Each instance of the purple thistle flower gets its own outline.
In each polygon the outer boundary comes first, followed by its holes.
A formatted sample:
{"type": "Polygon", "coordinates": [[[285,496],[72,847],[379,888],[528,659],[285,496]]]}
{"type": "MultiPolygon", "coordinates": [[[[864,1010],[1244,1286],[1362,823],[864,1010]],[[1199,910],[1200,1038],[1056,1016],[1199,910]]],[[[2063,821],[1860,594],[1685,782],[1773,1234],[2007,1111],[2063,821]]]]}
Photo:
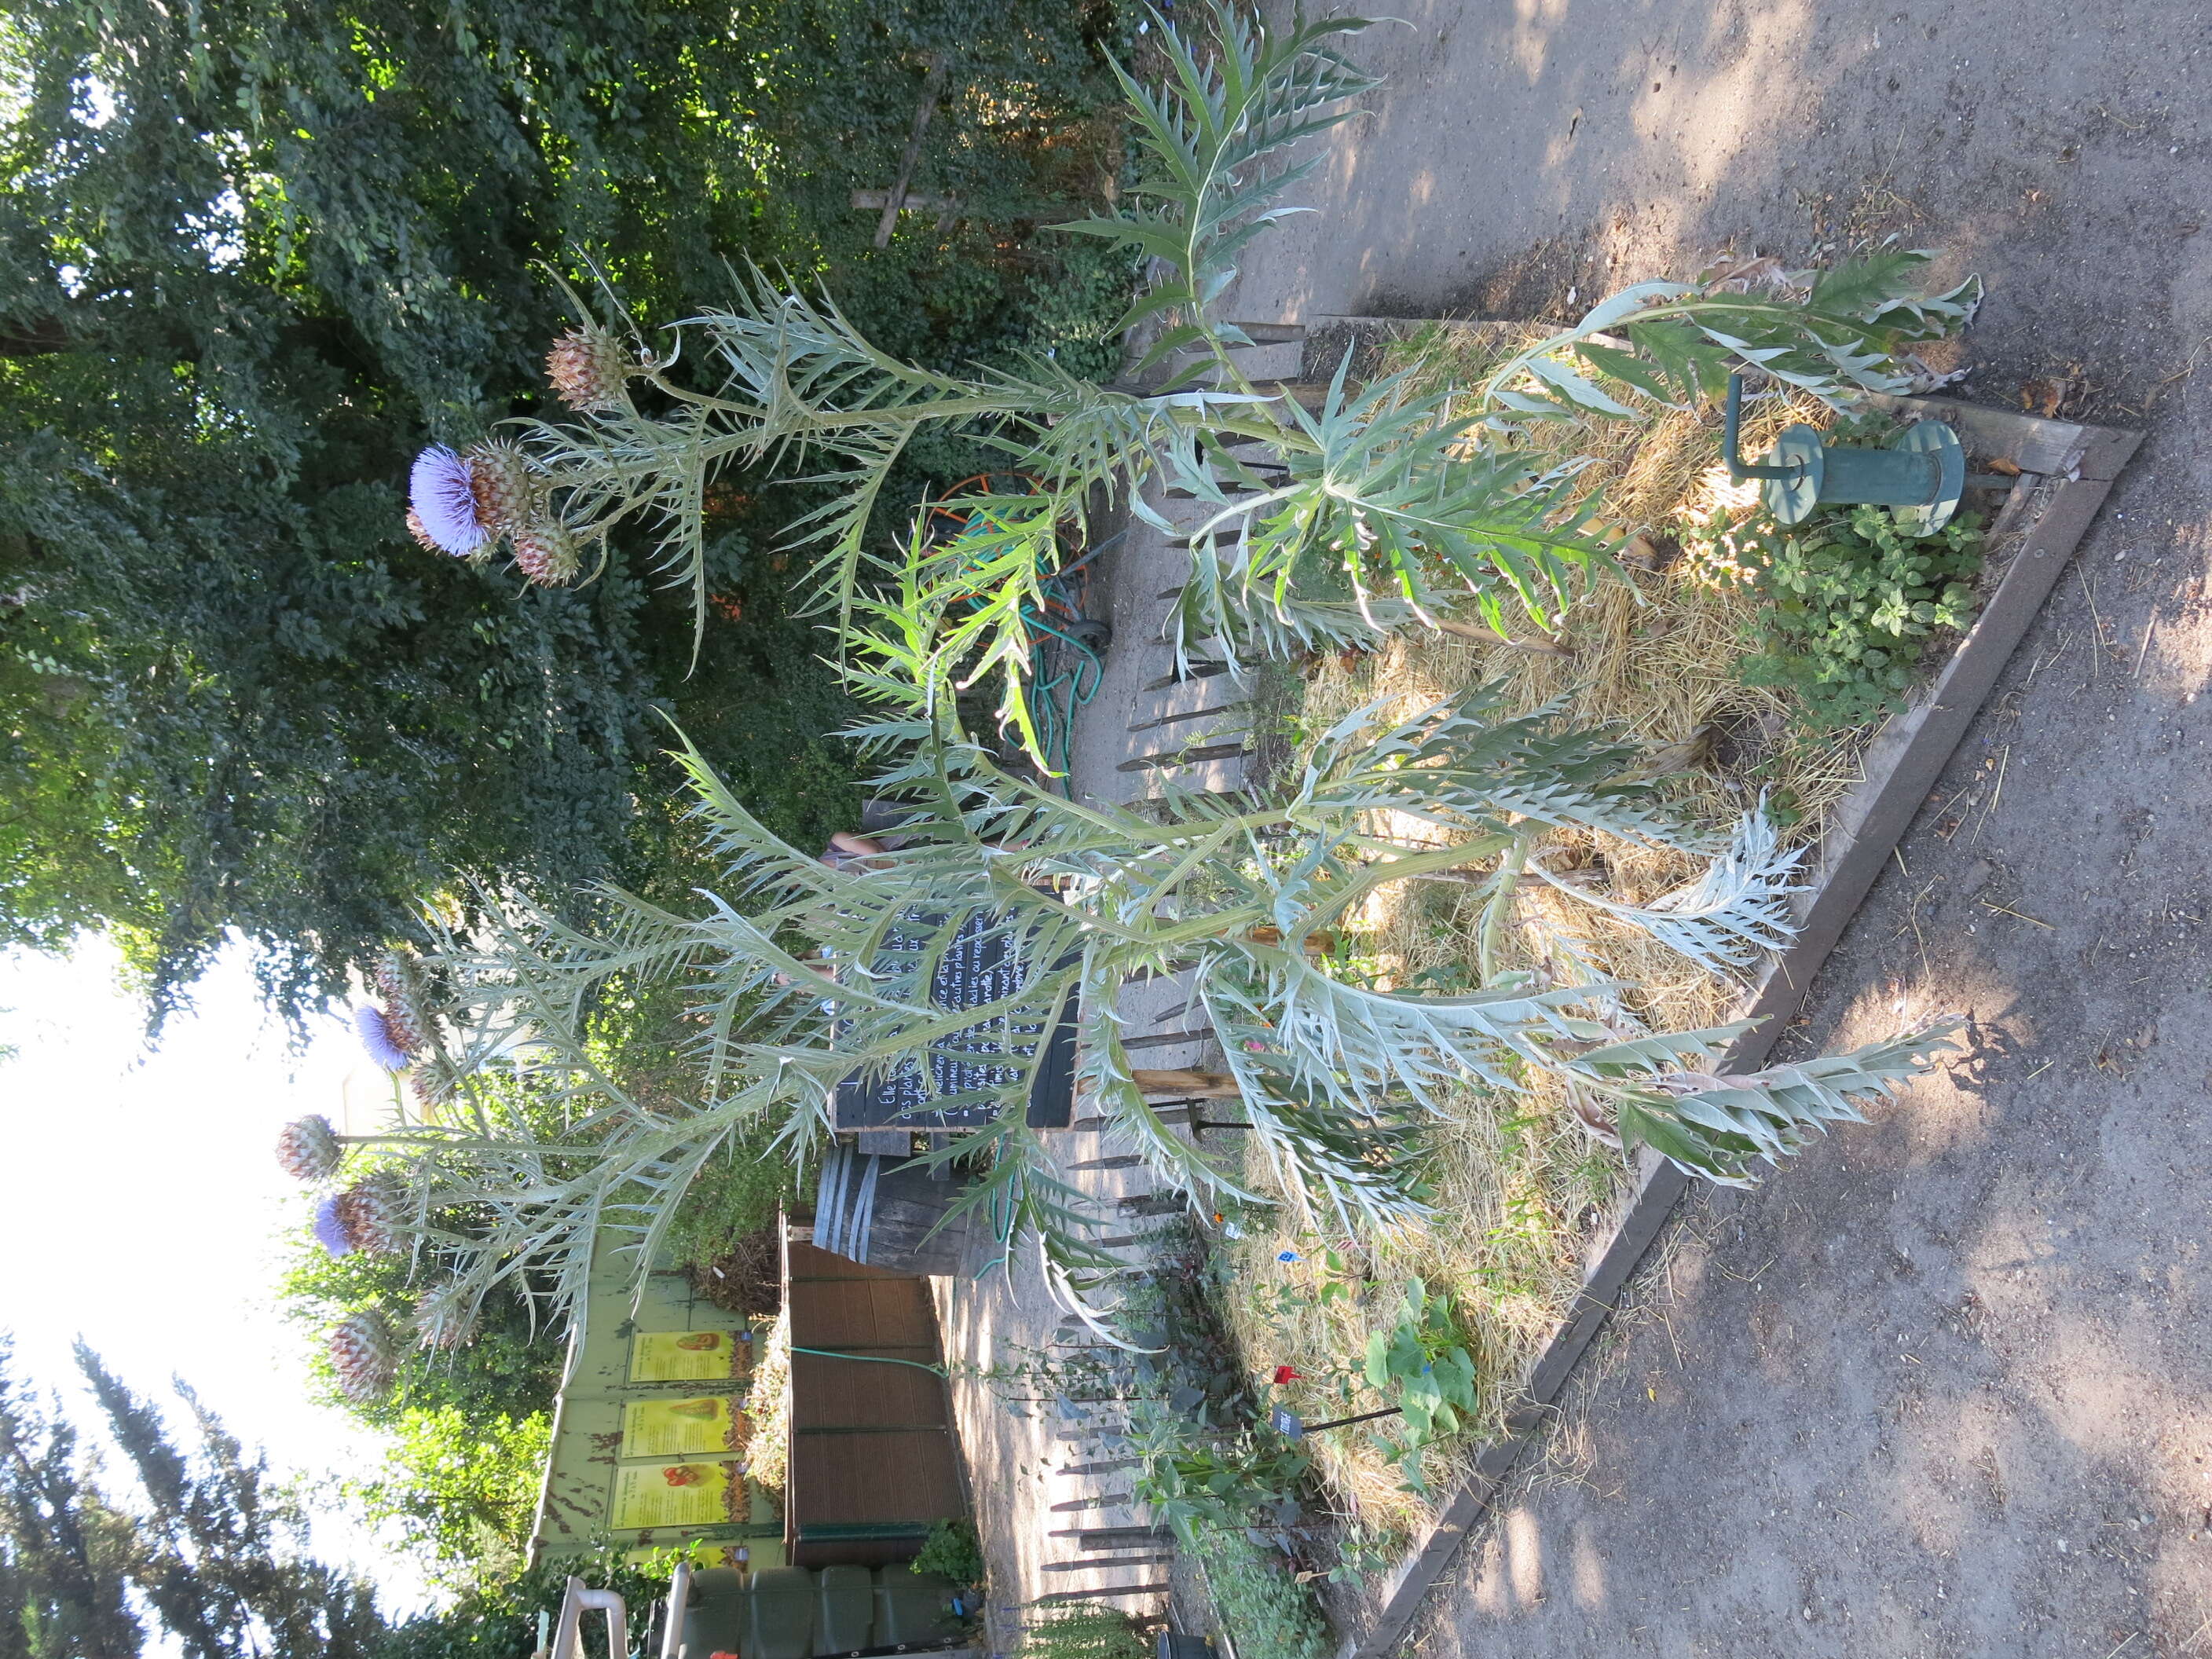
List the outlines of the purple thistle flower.
{"type": "Polygon", "coordinates": [[[314,1236],[332,1257],[343,1257],[352,1253],[353,1246],[338,1211],[338,1198],[333,1195],[322,1200],[316,1208],[313,1226],[314,1236]]]}
{"type": "Polygon", "coordinates": [[[409,1057],[397,1042],[381,1010],[372,1005],[358,1008],[354,1014],[356,1030],[369,1055],[375,1063],[389,1073],[406,1072],[410,1064],[409,1057]]]}
{"type": "Polygon", "coordinates": [[[445,551],[463,557],[480,550],[490,538],[478,516],[472,474],[469,463],[453,450],[439,444],[424,448],[413,463],[410,476],[410,505],[427,535],[445,551]]]}

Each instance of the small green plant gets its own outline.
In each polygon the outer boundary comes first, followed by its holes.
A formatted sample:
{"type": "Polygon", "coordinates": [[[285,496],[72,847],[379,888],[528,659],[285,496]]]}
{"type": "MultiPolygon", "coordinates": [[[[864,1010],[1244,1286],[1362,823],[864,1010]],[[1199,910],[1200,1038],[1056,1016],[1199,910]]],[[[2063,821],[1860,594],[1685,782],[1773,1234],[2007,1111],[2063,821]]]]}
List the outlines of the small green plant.
{"type": "Polygon", "coordinates": [[[1785,687],[1797,696],[1801,722],[1814,730],[1829,731],[1866,724],[1900,707],[1917,678],[1922,641],[1940,629],[1965,628],[1978,604],[1972,583],[1980,567],[1984,538],[1978,520],[1964,514],[1932,537],[1911,534],[1884,508],[1861,505],[1844,515],[1822,516],[1791,532],[1770,526],[1741,526],[1727,533],[1746,582],[1770,602],[1762,611],[1758,648],[1742,660],[1740,670],[1747,684],[1785,687]]]}
{"type": "Polygon", "coordinates": [[[1285,1557],[1255,1541],[1243,1529],[1218,1529],[1202,1533],[1194,1551],[1204,1565],[1216,1612],[1241,1655],[1265,1656],[1265,1659],[1331,1659],[1337,1646],[1315,1600],[1285,1557]]]}
{"type": "Polygon", "coordinates": [[[1236,1431],[1212,1427],[1176,1409],[1173,1404],[1138,1401],[1130,1410],[1130,1440],[1142,1468],[1133,1481],[1133,1492],[1188,1546],[1194,1546],[1203,1529],[1255,1526],[1280,1528],[1295,1524],[1302,1515],[1299,1490],[1311,1469],[1312,1458],[1294,1442],[1263,1426],[1236,1431]]]}
{"type": "Polygon", "coordinates": [[[1149,1659],[1151,1648],[1128,1616],[1112,1608],[1095,1604],[1078,1603],[1048,1611],[1028,1630],[1018,1650],[1019,1659],[1149,1659]]]}
{"type": "Polygon", "coordinates": [[[910,1565],[915,1573],[933,1573],[957,1584],[974,1584],[984,1582],[986,1565],[976,1528],[965,1518],[939,1520],[932,1525],[923,1547],[910,1565]]]}
{"type": "Polygon", "coordinates": [[[1430,1293],[1420,1278],[1407,1283],[1404,1308],[1393,1329],[1370,1334],[1362,1371],[1368,1384],[1398,1406],[1407,1431],[1400,1459],[1409,1486],[1416,1492],[1425,1490],[1419,1470],[1420,1453],[1427,1444],[1458,1431],[1461,1413],[1472,1413],[1478,1405],[1476,1368],[1455,1317],[1449,1296],[1430,1293]]]}

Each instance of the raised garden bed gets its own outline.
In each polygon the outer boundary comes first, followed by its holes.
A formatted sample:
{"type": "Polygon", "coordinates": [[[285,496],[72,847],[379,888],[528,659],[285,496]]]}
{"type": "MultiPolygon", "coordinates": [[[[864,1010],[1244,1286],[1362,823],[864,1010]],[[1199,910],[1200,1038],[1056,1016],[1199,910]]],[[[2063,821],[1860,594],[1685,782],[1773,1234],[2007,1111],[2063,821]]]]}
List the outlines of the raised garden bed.
{"type": "MultiPolygon", "coordinates": [[[[1897,417],[1945,420],[1960,434],[1975,469],[2018,471],[2018,481],[1990,527],[1980,612],[1908,705],[1871,737],[1858,760],[1863,776],[1820,814],[1804,892],[1795,902],[1800,927],[1792,947],[1767,962],[1727,1013],[1760,1023],[1736,1043],[1728,1070],[1753,1071],[1763,1063],[2029,625],[2139,439],[2135,433],[2022,416],[1943,398],[1881,399],[1897,417]]],[[[1382,1581],[1379,1613],[1348,1650],[1352,1659],[1381,1659],[1397,1646],[1425,1595],[1483,1516],[1494,1490],[1534,1440],[1575,1366],[1690,1182],[1681,1171],[1646,1153],[1595,1231],[1571,1300],[1536,1352],[1501,1431],[1467,1462],[1414,1549],[1382,1581]]]]}

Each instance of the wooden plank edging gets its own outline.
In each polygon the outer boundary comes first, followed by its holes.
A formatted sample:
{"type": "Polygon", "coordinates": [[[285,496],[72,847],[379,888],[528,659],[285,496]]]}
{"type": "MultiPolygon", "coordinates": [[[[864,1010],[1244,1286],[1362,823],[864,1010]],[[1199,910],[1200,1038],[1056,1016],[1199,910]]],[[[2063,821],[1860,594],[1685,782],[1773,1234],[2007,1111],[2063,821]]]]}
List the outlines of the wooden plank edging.
{"type": "MultiPolygon", "coordinates": [[[[1893,719],[1868,748],[1865,779],[1840,805],[1820,848],[1818,884],[1800,900],[1800,929],[1790,949],[1769,963],[1740,1017],[1763,1021],[1733,1047],[1725,1069],[1747,1071],[1761,1066],[1967,730],[2142,436],[2142,433],[2045,420],[1937,398],[1876,399],[1893,413],[1942,419],[1959,428],[1972,449],[2014,460],[2024,472],[1995,529],[2002,530],[2017,507],[2027,521],[1996,590],[1947,664],[1911,708],[1893,719]],[[2029,490],[2049,492],[2028,509],[2029,490]]],[[[1646,1151],[1639,1160],[1638,1194],[1588,1272],[1575,1305],[1530,1374],[1528,1402],[1509,1418],[1507,1437],[1485,1448],[1426,1536],[1395,1569],[1372,1626],[1340,1649],[1340,1659],[1389,1659],[1412,1626],[1430,1589],[1443,1576],[1524,1451],[1539,1439],[1567,1380],[1690,1183],[1690,1176],[1646,1151]]]]}

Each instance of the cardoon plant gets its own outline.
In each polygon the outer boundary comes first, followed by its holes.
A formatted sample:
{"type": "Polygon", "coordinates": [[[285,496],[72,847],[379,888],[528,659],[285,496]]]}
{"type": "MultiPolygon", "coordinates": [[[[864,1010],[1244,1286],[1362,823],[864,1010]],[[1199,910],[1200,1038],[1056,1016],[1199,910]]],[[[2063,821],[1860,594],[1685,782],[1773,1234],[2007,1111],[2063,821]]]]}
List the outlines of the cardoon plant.
{"type": "Polygon", "coordinates": [[[648,1261],[682,1190],[738,1130],[772,1119],[795,1157],[826,1133],[837,1085],[912,1068],[928,1079],[932,1051],[986,1036],[1000,1052],[937,1104],[988,1107],[994,1115],[933,1156],[981,1170],[958,1198],[1008,1241],[1036,1239],[1056,1284],[1073,1291],[1115,1264],[1089,1240],[1097,1218],[1051,1170],[1024,1114],[1042,1033],[1073,1010],[1089,1104],[1167,1185],[1212,1200],[1254,1198],[1237,1170],[1170,1129],[1137,1084],[1115,1006],[1131,975],[1182,974],[1237,1083],[1255,1146],[1288,1201],[1333,1226],[1383,1226],[1421,1212],[1415,1169],[1419,1127],[1457,1084],[1521,1091],[1541,1073],[1609,1139],[1737,1185],[1867,1097],[1923,1070],[1944,1041],[1937,1028],[1749,1076],[1717,1072],[1741,1025],[1674,1033],[1638,1025],[1613,988],[1486,964],[1482,988],[1457,997],[1372,988],[1307,948],[1382,885],[1424,879],[1472,885],[1498,928],[1511,919],[1526,876],[1546,876],[1544,837],[1564,827],[1707,855],[1708,872],[1680,890],[1640,908],[1562,883],[1560,891],[1645,932],[1707,969],[1734,972],[1788,937],[1793,862],[1756,812],[1719,842],[1674,817],[1639,779],[1640,750],[1565,724],[1555,709],[1507,717],[1495,692],[1479,689],[1397,723],[1362,710],[1325,735],[1304,773],[1266,796],[1170,795],[1143,809],[1070,802],[1006,770],[962,727],[919,554],[882,599],[860,599],[854,676],[879,711],[857,734],[884,764],[876,789],[908,807],[902,845],[858,868],[833,869],[763,828],[695,752],[686,755],[699,819],[727,875],[703,916],[683,916],[617,893],[611,928],[590,936],[535,911],[510,914],[493,949],[448,954],[460,1068],[521,1062],[570,1108],[576,1132],[554,1143],[483,1118],[417,1163],[416,1214],[486,1206],[499,1218],[480,1238],[424,1238],[475,1294],[533,1264],[557,1279],[556,1300],[576,1311],[592,1247],[610,1231],[648,1261]],[[642,1108],[604,1067],[581,1034],[588,999],[612,977],[671,975],[694,991],[701,1090],[694,1103],[642,1108]],[[954,1012],[930,1001],[935,969],[958,937],[977,930],[1004,936],[1025,965],[1000,1000],[954,1012]]]}
{"type": "MultiPolygon", "coordinates": [[[[593,330],[556,344],[549,369],[576,421],[525,425],[532,511],[570,541],[593,541],[629,519],[649,526],[672,578],[691,584],[699,626],[706,617],[703,505],[710,479],[731,463],[799,468],[837,490],[797,532],[815,551],[815,598],[847,621],[863,583],[866,541],[896,463],[918,433],[937,427],[974,435],[1038,482],[1036,494],[963,499],[966,524],[929,568],[959,602],[969,643],[1005,672],[1006,714],[1035,748],[1024,689],[1042,587],[1100,501],[1120,501],[1167,528],[1141,492],[1157,477],[1215,509],[1186,539],[1194,565],[1176,623],[1180,640],[1237,659],[1358,641],[1466,607],[1500,630],[1510,609],[1549,629],[1612,544],[1575,485],[1576,464],[1535,471],[1514,434],[1530,422],[1573,416],[1626,419],[1703,398],[1737,368],[1830,400],[1910,386],[1903,347],[1954,331],[1972,313],[1979,283],[1925,296],[1911,287],[1927,256],[1894,249],[1818,274],[1722,268],[1687,283],[1644,283],[1610,297],[1569,328],[1516,356],[1480,388],[1420,389],[1406,375],[1354,389],[1340,373],[1316,410],[1244,377],[1235,351],[1248,337],[1218,313],[1245,246],[1291,209],[1279,199],[1316,163],[1290,161],[1291,148],[1345,119],[1352,99],[1377,84],[1339,50],[1366,21],[1341,17],[1273,29],[1218,6],[1207,55],[1160,19],[1170,80],[1151,88],[1121,73],[1143,170],[1115,214],[1058,227],[1147,255],[1152,277],[1124,322],[1152,337],[1135,373],[1152,390],[1108,389],[1073,378],[1043,359],[963,376],[923,368],[876,349],[825,294],[755,270],[739,277],[729,304],[667,326],[663,356],[593,330]]],[[[418,465],[417,515],[448,551],[472,552],[503,527],[486,514],[477,460],[432,450],[418,465]]]]}

